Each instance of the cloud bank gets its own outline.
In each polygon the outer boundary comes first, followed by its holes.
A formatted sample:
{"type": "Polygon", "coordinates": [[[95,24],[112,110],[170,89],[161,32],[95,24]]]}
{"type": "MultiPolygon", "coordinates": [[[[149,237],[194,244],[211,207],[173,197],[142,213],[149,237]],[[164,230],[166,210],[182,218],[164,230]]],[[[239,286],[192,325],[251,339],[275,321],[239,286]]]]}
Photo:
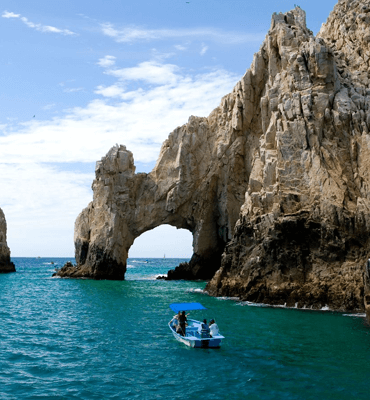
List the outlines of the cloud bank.
{"type": "Polygon", "coordinates": [[[214,70],[193,76],[187,75],[179,66],[151,61],[143,62],[132,68],[122,68],[114,67],[115,59],[107,55],[98,62],[104,69],[104,73],[116,77],[116,82],[110,86],[98,85],[95,90],[96,97],[84,107],[77,107],[67,111],[63,116],[45,121],[34,120],[18,125],[8,125],[3,128],[3,134],[0,138],[0,147],[3,153],[1,162],[12,163],[55,162],[91,162],[99,159],[117,142],[124,144],[134,153],[135,159],[141,162],[152,162],[156,160],[161,144],[176,127],[187,122],[190,115],[207,116],[219,103],[222,96],[230,91],[237,81],[237,77],[224,70],[214,70]]]}

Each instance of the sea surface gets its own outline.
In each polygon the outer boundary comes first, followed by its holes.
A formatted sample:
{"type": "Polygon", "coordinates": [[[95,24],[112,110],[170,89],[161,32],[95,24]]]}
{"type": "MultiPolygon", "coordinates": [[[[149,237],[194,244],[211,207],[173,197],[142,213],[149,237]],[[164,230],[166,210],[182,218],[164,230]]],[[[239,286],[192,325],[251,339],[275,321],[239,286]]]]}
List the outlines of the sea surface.
{"type": "Polygon", "coordinates": [[[366,326],[363,317],[332,312],[263,307],[239,302],[235,299],[213,298],[203,293],[205,282],[165,281],[154,279],[185,260],[175,259],[129,259],[126,281],[100,281],[51,278],[55,267],[60,267],[70,259],[44,258],[13,258],[17,272],[12,274],[0,274],[0,399],[228,399],[232,400],[243,399],[370,399],[370,328],[366,326]],[[191,312],[190,319],[215,318],[222,333],[226,337],[220,349],[192,349],[174,340],[167,324],[174,314],[169,308],[171,302],[195,302],[202,303],[208,310],[191,312]]]}

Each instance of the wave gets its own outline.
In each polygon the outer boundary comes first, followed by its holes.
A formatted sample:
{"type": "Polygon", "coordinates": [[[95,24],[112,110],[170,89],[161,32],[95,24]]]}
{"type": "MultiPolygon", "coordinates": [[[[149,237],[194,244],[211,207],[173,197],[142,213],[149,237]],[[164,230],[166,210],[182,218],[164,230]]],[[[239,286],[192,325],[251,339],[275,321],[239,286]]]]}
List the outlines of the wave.
{"type": "Polygon", "coordinates": [[[352,314],[343,314],[343,316],[350,317],[365,318],[366,318],[366,313],[354,313],[352,314]]]}
{"type": "Polygon", "coordinates": [[[237,301],[241,300],[237,297],[232,297],[223,296],[219,297],[216,297],[217,300],[226,300],[237,301]]]}
{"type": "Polygon", "coordinates": [[[204,289],[196,288],[191,288],[189,289],[188,289],[184,292],[193,293],[208,294],[208,293],[203,290],[204,289]]]}
{"type": "MultiPolygon", "coordinates": [[[[276,308],[289,309],[296,309],[302,311],[311,311],[332,312],[336,312],[338,311],[332,309],[327,305],[324,306],[320,309],[314,309],[313,306],[309,307],[304,306],[302,307],[298,307],[298,303],[295,303],[295,306],[287,306],[286,303],[282,305],[272,305],[264,303],[257,303],[246,301],[241,301],[236,304],[236,305],[241,306],[262,307],[276,308]]],[[[346,313],[348,314],[343,314],[343,316],[356,317],[363,318],[367,317],[365,313],[356,313],[350,314],[346,313]]],[[[228,298],[231,299],[233,298],[228,298]]]]}
{"type": "MultiPolygon", "coordinates": [[[[126,280],[131,281],[157,281],[157,278],[164,275],[165,274],[155,274],[157,275],[139,276],[128,276],[127,275],[126,280]]],[[[136,267],[131,267],[134,268],[136,267]]]]}

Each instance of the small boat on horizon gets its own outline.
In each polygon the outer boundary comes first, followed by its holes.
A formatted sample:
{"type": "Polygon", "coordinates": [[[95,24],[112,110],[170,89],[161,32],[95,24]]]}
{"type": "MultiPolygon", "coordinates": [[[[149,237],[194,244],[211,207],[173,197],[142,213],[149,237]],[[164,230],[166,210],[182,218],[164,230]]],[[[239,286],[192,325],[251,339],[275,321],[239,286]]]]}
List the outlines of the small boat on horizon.
{"type": "MultiPolygon", "coordinates": [[[[224,338],[217,329],[217,334],[211,335],[202,329],[202,322],[197,320],[189,319],[187,321],[188,324],[185,330],[185,336],[182,335],[176,332],[177,324],[174,323],[174,317],[168,324],[171,331],[176,340],[187,345],[188,346],[194,348],[219,348],[224,338]]],[[[199,303],[173,303],[169,306],[171,310],[177,313],[180,311],[205,310],[206,308],[199,303]]]]}

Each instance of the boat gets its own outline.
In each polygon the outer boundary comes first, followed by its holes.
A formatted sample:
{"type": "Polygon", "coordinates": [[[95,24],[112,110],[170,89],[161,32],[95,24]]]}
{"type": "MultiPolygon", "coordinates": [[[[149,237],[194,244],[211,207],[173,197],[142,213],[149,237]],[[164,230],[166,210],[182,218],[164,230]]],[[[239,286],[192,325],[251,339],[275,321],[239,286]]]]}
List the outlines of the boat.
{"type": "MultiPolygon", "coordinates": [[[[176,340],[190,347],[195,348],[220,348],[222,341],[225,337],[218,332],[217,335],[212,336],[208,333],[202,330],[202,322],[192,319],[187,319],[188,324],[186,328],[185,336],[180,335],[176,331],[176,325],[174,325],[174,318],[168,324],[171,331],[176,340]]],[[[199,303],[172,303],[169,308],[176,313],[184,311],[203,310],[207,309],[201,304],[199,303]]]]}

